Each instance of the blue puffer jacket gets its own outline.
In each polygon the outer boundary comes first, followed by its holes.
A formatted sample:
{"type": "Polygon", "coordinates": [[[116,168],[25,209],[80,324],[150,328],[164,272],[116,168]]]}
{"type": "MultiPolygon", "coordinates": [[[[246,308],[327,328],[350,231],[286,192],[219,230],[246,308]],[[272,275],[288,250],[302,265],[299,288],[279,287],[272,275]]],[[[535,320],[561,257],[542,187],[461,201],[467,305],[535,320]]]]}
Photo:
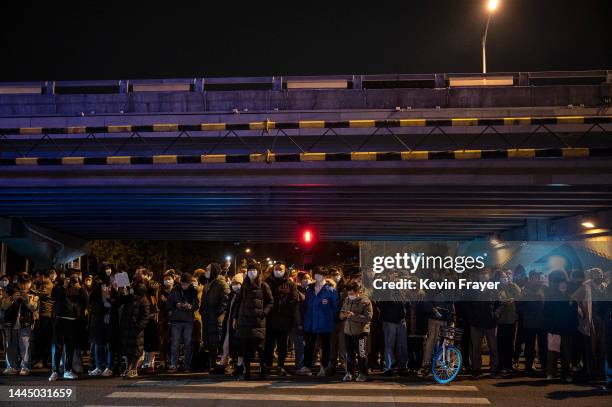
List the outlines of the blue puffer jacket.
{"type": "Polygon", "coordinates": [[[313,283],[308,288],[306,292],[305,305],[306,309],[304,319],[304,331],[311,333],[331,333],[335,327],[335,321],[339,311],[339,297],[335,288],[329,284],[323,286],[317,296],[315,293],[315,284],[313,283]]]}

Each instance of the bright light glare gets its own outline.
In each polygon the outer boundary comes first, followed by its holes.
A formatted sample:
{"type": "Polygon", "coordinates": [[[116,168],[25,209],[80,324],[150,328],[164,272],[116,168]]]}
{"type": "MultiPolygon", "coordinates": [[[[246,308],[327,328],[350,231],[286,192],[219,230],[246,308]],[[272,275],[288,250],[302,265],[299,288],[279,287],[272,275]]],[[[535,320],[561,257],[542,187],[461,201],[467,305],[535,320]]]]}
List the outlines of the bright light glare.
{"type": "Polygon", "coordinates": [[[231,256],[228,255],[224,258],[228,261],[231,261],[231,256]]]}
{"type": "Polygon", "coordinates": [[[491,12],[495,11],[497,9],[498,5],[498,0],[489,0],[487,6],[488,10],[491,12]]]}
{"type": "Polygon", "coordinates": [[[312,235],[311,231],[307,230],[306,230],[303,235],[303,240],[308,243],[312,241],[312,235]]]}
{"type": "Polygon", "coordinates": [[[245,253],[250,253],[251,251],[251,249],[250,248],[246,248],[245,251],[245,253]]]}
{"type": "Polygon", "coordinates": [[[586,221],[581,223],[581,225],[585,228],[591,229],[595,227],[595,225],[594,223],[589,221],[586,221]]]}

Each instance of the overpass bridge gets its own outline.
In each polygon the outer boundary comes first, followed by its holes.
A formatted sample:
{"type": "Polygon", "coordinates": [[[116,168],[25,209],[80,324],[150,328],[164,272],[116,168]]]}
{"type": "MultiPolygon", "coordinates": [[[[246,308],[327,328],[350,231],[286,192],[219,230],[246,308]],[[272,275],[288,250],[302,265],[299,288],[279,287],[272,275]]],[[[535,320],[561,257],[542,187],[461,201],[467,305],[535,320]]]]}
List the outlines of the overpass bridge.
{"type": "Polygon", "coordinates": [[[611,71],[405,75],[359,75],[306,77],[226,78],[10,83],[0,84],[0,239],[41,262],[70,257],[90,239],[181,239],[275,241],[295,241],[301,224],[309,222],[321,240],[464,240],[498,235],[508,239],[545,240],[609,236],[612,222],[612,150],[611,71]],[[587,230],[580,225],[587,218],[597,226],[587,230]]]}

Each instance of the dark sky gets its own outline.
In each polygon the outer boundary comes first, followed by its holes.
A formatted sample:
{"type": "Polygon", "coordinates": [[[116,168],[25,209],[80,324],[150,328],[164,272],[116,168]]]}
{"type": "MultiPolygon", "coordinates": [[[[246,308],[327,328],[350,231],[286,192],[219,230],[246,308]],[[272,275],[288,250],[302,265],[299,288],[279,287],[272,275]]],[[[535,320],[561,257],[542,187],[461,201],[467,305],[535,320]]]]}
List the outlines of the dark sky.
{"type": "MultiPolygon", "coordinates": [[[[480,40],[486,19],[485,0],[318,1],[273,3],[262,1],[216,0],[145,2],[126,0],[121,2],[101,1],[20,1],[8,11],[3,3],[0,33],[1,81],[61,79],[100,79],[308,74],[475,72],[481,68],[480,40]]],[[[612,0],[500,0],[501,7],[492,22],[488,43],[488,71],[512,71],[612,69],[612,0]]]]}

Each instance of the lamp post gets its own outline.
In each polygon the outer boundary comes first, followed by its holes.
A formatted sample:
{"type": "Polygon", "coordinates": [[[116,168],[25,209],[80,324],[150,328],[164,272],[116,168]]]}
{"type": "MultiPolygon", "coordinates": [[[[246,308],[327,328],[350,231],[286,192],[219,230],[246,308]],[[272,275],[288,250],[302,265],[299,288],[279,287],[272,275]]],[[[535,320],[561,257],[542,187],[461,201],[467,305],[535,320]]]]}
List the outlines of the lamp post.
{"type": "Polygon", "coordinates": [[[482,38],[482,69],[483,73],[487,73],[486,58],[486,43],[489,25],[493,14],[497,8],[498,4],[498,0],[488,0],[487,8],[488,10],[488,14],[487,21],[483,37],[482,38]]]}

